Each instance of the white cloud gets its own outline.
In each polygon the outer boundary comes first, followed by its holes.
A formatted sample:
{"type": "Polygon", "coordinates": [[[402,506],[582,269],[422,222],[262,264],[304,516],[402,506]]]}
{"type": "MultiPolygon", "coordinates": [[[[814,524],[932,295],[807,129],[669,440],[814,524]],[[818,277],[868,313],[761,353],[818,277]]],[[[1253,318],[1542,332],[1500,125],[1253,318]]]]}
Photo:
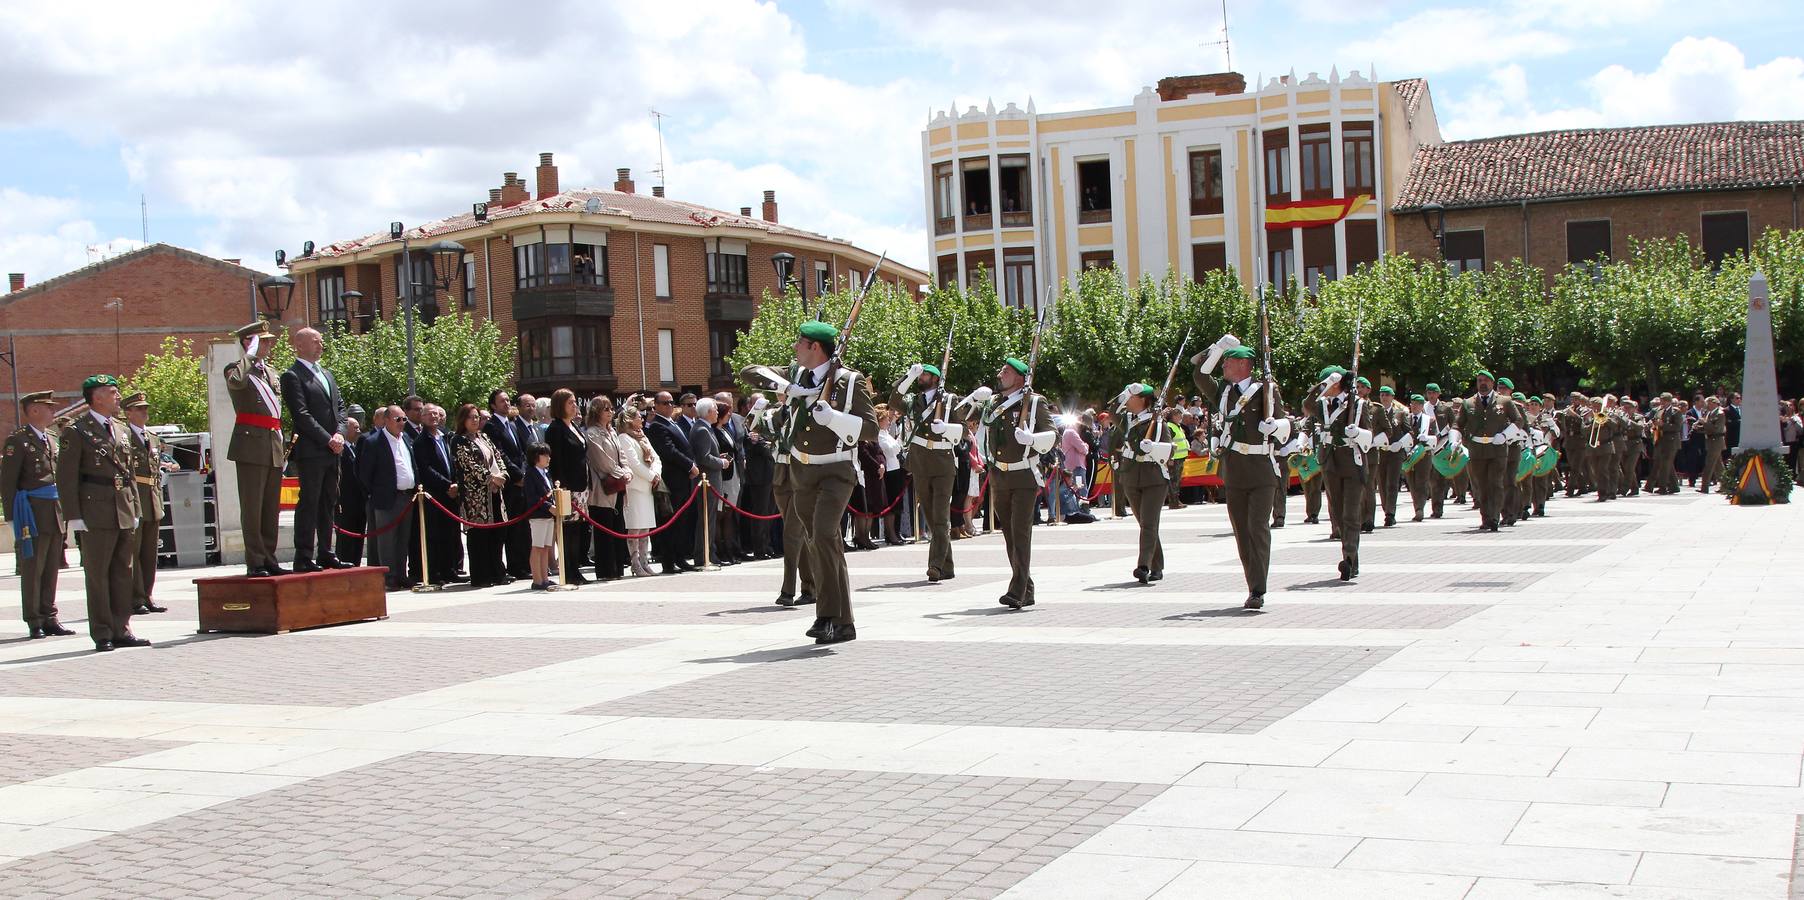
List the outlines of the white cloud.
{"type": "Polygon", "coordinates": [[[142,246],[141,242],[126,238],[100,239],[100,231],[92,220],[82,215],[81,204],[76,199],[31,194],[12,188],[0,188],[0,258],[8,271],[26,274],[28,286],[85,265],[142,246]]]}
{"type": "Polygon", "coordinates": [[[1374,36],[1348,42],[1337,52],[1337,58],[1374,59],[1391,72],[1406,71],[1414,75],[1428,75],[1495,65],[1517,60],[1560,56],[1580,47],[1595,46],[1603,36],[1617,29],[1652,20],[1674,4],[1674,0],[1592,0],[1576,4],[1561,0],[1511,0],[1491,6],[1431,7],[1390,24],[1374,36]]]}
{"type": "Polygon", "coordinates": [[[1571,106],[1543,106],[1522,67],[1512,64],[1493,70],[1485,84],[1468,92],[1451,94],[1439,107],[1443,116],[1443,134],[1452,139],[1557,129],[1758,119],[1804,119],[1804,59],[1787,56],[1750,66],[1744,54],[1732,44],[1714,37],[1686,37],[1673,44],[1654,70],[1639,73],[1621,65],[1608,66],[1582,82],[1585,99],[1571,106]]]}

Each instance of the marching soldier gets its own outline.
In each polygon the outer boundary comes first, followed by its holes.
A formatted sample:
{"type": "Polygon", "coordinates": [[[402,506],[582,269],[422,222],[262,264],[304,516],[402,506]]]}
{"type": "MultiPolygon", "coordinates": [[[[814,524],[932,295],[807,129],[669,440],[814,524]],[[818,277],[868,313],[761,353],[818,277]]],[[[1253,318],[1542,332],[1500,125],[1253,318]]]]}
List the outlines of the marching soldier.
{"type": "MultiPolygon", "coordinates": [[[[1553,444],[1558,439],[1559,429],[1543,397],[1529,396],[1527,400],[1527,409],[1525,417],[1530,438],[1529,447],[1536,454],[1538,466],[1540,454],[1553,451],[1553,444]]],[[[1550,492],[1552,470],[1545,474],[1531,474],[1525,481],[1524,503],[1528,506],[1527,515],[1545,517],[1545,504],[1550,492]]]]}
{"type": "Polygon", "coordinates": [[[955,446],[963,435],[963,425],[946,421],[948,411],[957,406],[957,400],[943,388],[943,374],[938,366],[918,363],[910,368],[891,396],[889,406],[901,412],[905,447],[904,466],[912,481],[930,537],[926,578],[931,584],[954,577],[950,532],[951,489],[956,472],[955,446]]]}
{"type": "Polygon", "coordinates": [[[1111,430],[1111,445],[1114,449],[1115,488],[1125,499],[1135,518],[1139,531],[1138,555],[1132,576],[1143,585],[1162,578],[1164,558],[1159,533],[1159,524],[1170,482],[1167,465],[1174,447],[1160,426],[1159,413],[1155,406],[1156,388],[1150,384],[1133,383],[1125,389],[1124,411],[1111,430]]]}
{"type": "Polygon", "coordinates": [[[161,484],[162,441],[147,430],[149,418],[149,403],[144,393],[137,392],[125,398],[123,403],[134,450],[134,479],[138,493],[141,518],[138,530],[138,544],[134,556],[134,614],[167,613],[167,608],[155,605],[151,595],[156,580],[163,502],[161,484]]]}
{"type": "Polygon", "coordinates": [[[1405,426],[1414,443],[1422,449],[1423,455],[1406,474],[1413,507],[1412,522],[1421,522],[1431,500],[1433,513],[1437,519],[1442,513],[1442,498],[1435,490],[1430,475],[1438,475],[1428,457],[1436,448],[1437,429],[1434,414],[1428,410],[1426,398],[1423,394],[1411,394],[1405,426]]]}
{"type": "Polygon", "coordinates": [[[1567,405],[1555,415],[1563,438],[1560,445],[1568,473],[1564,492],[1567,497],[1577,497],[1589,488],[1589,457],[1590,451],[1587,426],[1590,418],[1589,401],[1577,390],[1568,395],[1567,405]]]}
{"type": "Polygon", "coordinates": [[[782,394],[783,387],[800,381],[800,365],[791,364],[781,376],[765,366],[749,366],[740,373],[741,380],[776,391],[786,399],[753,414],[753,429],[773,444],[772,496],[782,520],[783,574],[776,604],[785,607],[816,605],[814,571],[807,558],[808,546],[799,510],[794,501],[796,483],[790,472],[791,454],[789,427],[792,418],[790,402],[782,394]]]}
{"type": "Polygon", "coordinates": [[[1616,483],[1625,487],[1622,496],[1638,496],[1641,490],[1638,469],[1641,459],[1646,458],[1646,419],[1639,414],[1638,402],[1632,399],[1625,399],[1620,402],[1621,409],[1620,426],[1623,432],[1622,451],[1618,459],[1619,467],[1616,483]]]}
{"type": "Polygon", "coordinates": [[[1243,608],[1259,610],[1263,606],[1269,576],[1272,508],[1288,480],[1280,450],[1289,440],[1291,425],[1273,381],[1254,379],[1254,350],[1227,334],[1213,346],[1193,377],[1201,394],[1214,400],[1215,417],[1220,423],[1216,438],[1222,454],[1221,470],[1228,513],[1249,593],[1243,608]],[[1219,385],[1211,374],[1219,358],[1225,383],[1219,385]]]}
{"type": "Polygon", "coordinates": [[[1500,393],[1514,401],[1518,409],[1524,411],[1524,428],[1517,430],[1506,443],[1505,466],[1505,476],[1503,484],[1503,499],[1500,505],[1501,524],[1505,527],[1513,527],[1520,517],[1522,507],[1521,484],[1517,476],[1521,454],[1527,438],[1525,394],[1515,390],[1511,379],[1505,377],[1497,379],[1497,387],[1500,393]]]}
{"type": "Polygon", "coordinates": [[[1723,454],[1726,446],[1727,418],[1719,397],[1710,395],[1706,402],[1706,410],[1697,427],[1701,429],[1705,439],[1704,465],[1699,484],[1698,493],[1709,493],[1711,487],[1720,477],[1723,466],[1723,454]]]}
{"type": "Polygon", "coordinates": [[[808,549],[807,559],[814,572],[817,621],[806,633],[820,644],[834,644],[857,639],[849,583],[839,525],[857,481],[855,470],[857,442],[874,439],[877,431],[872,392],[864,375],[842,364],[834,351],[840,333],[826,322],[808,321],[800,325],[794,347],[799,379],[779,387],[786,397],[789,420],[780,447],[789,449],[789,477],[793,484],[792,502],[808,549]]]}
{"type": "Polygon", "coordinates": [[[1366,453],[1368,467],[1360,509],[1360,526],[1362,533],[1372,533],[1375,527],[1380,461],[1383,448],[1387,445],[1386,420],[1382,406],[1372,398],[1372,383],[1365,376],[1358,376],[1355,385],[1355,394],[1365,407],[1373,411],[1373,436],[1372,447],[1366,453]]]}
{"type": "Polygon", "coordinates": [[[26,421],[6,439],[0,462],[0,495],[14,532],[16,568],[20,578],[22,615],[31,639],[75,634],[60,624],[56,601],[57,579],[64,548],[65,524],[56,482],[57,440],[49,432],[56,405],[50,390],[26,394],[20,399],[26,421]]]}
{"type": "Polygon", "coordinates": [[[1408,427],[1408,412],[1395,400],[1395,388],[1386,385],[1379,388],[1379,421],[1384,443],[1377,456],[1378,464],[1377,500],[1384,513],[1384,527],[1393,527],[1396,523],[1396,508],[1402,480],[1402,462],[1414,445],[1415,437],[1408,427]]]}
{"type": "Polygon", "coordinates": [[[1504,481],[1513,477],[1513,461],[1508,456],[1508,444],[1523,427],[1523,415],[1513,398],[1496,391],[1496,383],[1490,371],[1480,370],[1475,374],[1475,393],[1459,403],[1451,438],[1456,443],[1467,443],[1470,460],[1467,470],[1474,503],[1480,514],[1481,530],[1498,532],[1505,498],[1504,481]]]}
{"type": "Polygon", "coordinates": [[[1611,414],[1613,396],[1605,395],[1591,400],[1591,417],[1586,427],[1587,462],[1591,484],[1596,496],[1595,502],[1604,502],[1616,499],[1617,493],[1616,477],[1619,467],[1615,454],[1616,443],[1621,429],[1619,417],[1611,414]]]}
{"type": "Polygon", "coordinates": [[[61,433],[57,465],[57,492],[64,501],[69,534],[85,532],[81,555],[85,578],[90,636],[99,652],[151,644],[130,632],[134,584],[133,559],[141,516],[135,480],[135,455],[129,430],[113,418],[119,413],[121,396],[117,379],[110,375],[94,375],[85,380],[82,387],[88,411],[76,417],[61,433]]]}
{"type": "MultiPolygon", "coordinates": [[[[1441,399],[1442,392],[1438,384],[1430,382],[1424,388],[1424,412],[1428,415],[1431,425],[1432,445],[1428,448],[1431,454],[1439,450],[1452,427],[1456,404],[1441,399]]],[[[1442,518],[1445,501],[1449,495],[1450,481],[1430,463],[1427,477],[1432,504],[1431,518],[1442,518]]],[[[1460,478],[1465,477],[1462,469],[1460,478]]]]}
{"type": "Polygon", "coordinates": [[[1676,401],[1671,393],[1661,393],[1655,412],[1649,419],[1654,441],[1651,472],[1648,487],[1650,492],[1658,494],[1678,494],[1678,482],[1675,464],[1682,442],[1684,416],[1681,404],[1676,401]]]}
{"type": "Polygon", "coordinates": [[[1052,448],[1056,435],[1050,417],[1050,404],[1028,388],[1029,364],[1011,356],[996,373],[1000,394],[982,386],[966,398],[965,406],[980,410],[979,420],[985,431],[985,447],[989,458],[991,502],[998,528],[1002,530],[1011,573],[1008,589],[998,602],[1015,610],[1035,604],[1034,583],[1031,574],[1031,530],[1037,494],[1042,482],[1037,458],[1052,448]]]}
{"type": "Polygon", "coordinates": [[[1374,442],[1377,412],[1371,404],[1350,395],[1346,389],[1348,373],[1339,366],[1330,366],[1321,371],[1314,398],[1307,405],[1311,427],[1317,432],[1331,519],[1343,550],[1338,569],[1343,582],[1358,576],[1358,555],[1361,531],[1360,520],[1364,498],[1368,491],[1367,452],[1374,442]]]}
{"type": "Polygon", "coordinates": [[[259,321],[235,330],[240,341],[241,359],[226,365],[223,377],[236,415],[226,457],[235,464],[248,576],[265,577],[290,574],[277,560],[278,519],[282,471],[286,457],[281,427],[278,379],[265,363],[275,343],[266,322],[259,321]]]}

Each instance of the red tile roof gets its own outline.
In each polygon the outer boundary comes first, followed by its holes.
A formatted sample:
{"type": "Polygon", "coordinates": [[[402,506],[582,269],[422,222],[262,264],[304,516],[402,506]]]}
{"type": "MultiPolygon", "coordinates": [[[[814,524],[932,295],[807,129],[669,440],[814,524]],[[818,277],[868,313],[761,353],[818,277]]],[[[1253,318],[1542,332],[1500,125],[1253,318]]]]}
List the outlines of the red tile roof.
{"type": "Polygon", "coordinates": [[[1420,78],[1398,80],[1392,83],[1399,98],[1404,104],[1406,117],[1412,117],[1416,114],[1422,98],[1427,92],[1427,81],[1420,78]]]}
{"type": "Polygon", "coordinates": [[[1519,202],[1662,193],[1756,189],[1804,184],[1804,121],[1735,122],[1542,132],[1423,146],[1417,153],[1393,210],[1406,213],[1434,201],[1451,208],[1505,205],[1519,202]]]}

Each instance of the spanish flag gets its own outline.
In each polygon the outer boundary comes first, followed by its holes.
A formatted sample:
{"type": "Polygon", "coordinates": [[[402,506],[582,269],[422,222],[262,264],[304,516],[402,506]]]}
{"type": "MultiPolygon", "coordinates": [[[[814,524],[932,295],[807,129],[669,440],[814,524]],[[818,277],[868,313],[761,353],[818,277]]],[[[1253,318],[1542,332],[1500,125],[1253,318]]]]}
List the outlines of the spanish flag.
{"type": "Polygon", "coordinates": [[[1277,230],[1291,228],[1310,228],[1331,225],[1358,211],[1371,199],[1370,195],[1362,194],[1349,198],[1314,200],[1304,200],[1268,206],[1265,215],[1265,230],[1277,230]]]}

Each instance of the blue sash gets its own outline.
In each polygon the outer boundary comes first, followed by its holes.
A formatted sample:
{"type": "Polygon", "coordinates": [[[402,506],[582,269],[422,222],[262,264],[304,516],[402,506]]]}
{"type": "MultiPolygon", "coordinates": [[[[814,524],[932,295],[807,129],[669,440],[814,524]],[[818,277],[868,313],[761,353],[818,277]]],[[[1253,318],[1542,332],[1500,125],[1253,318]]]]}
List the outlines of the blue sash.
{"type": "Polygon", "coordinates": [[[33,489],[21,490],[16,493],[11,516],[16,542],[19,549],[21,559],[31,559],[34,555],[34,537],[37,532],[37,524],[31,503],[31,499],[55,500],[59,498],[56,484],[47,484],[33,489]]]}

